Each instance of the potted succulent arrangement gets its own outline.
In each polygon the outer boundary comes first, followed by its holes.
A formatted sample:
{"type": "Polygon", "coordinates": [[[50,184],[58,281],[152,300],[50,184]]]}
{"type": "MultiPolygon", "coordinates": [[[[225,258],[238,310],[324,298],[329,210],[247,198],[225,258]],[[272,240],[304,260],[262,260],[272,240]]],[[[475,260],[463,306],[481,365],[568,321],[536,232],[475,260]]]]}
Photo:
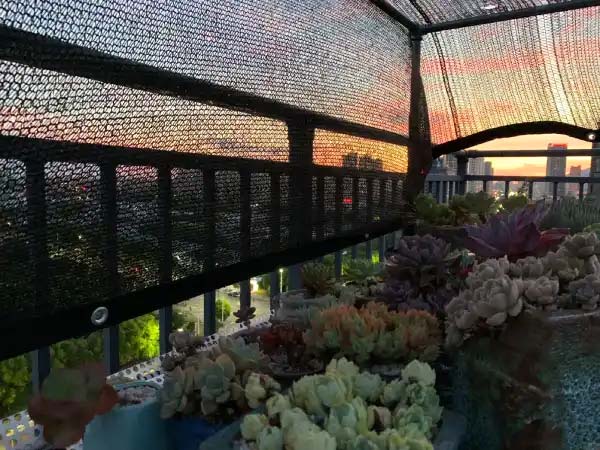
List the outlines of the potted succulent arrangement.
{"type": "Polygon", "coordinates": [[[506,257],[485,260],[477,265],[466,281],[466,288],[447,305],[446,344],[448,348],[457,349],[454,408],[466,415],[470,422],[472,448],[502,449],[507,448],[581,449],[594,447],[599,440],[595,418],[600,417],[600,404],[589,390],[599,383],[600,351],[600,311],[597,307],[600,303],[600,241],[596,233],[579,233],[565,238],[555,251],[542,252],[555,246],[556,232],[546,241],[532,227],[528,227],[532,242],[519,248],[505,242],[523,241],[521,236],[513,235],[499,238],[503,245],[484,247],[512,251],[513,261],[506,257]],[[516,260],[515,255],[522,256],[524,249],[531,254],[516,260]]]}
{"type": "MultiPolygon", "coordinates": [[[[434,450],[432,441],[438,433],[443,411],[435,390],[435,372],[425,363],[413,361],[404,368],[400,378],[388,383],[375,374],[360,370],[356,365],[343,358],[329,362],[325,374],[303,377],[292,385],[287,395],[275,394],[266,401],[266,411],[245,416],[239,427],[205,442],[200,450],[218,448],[225,449],[237,447],[261,450],[306,450],[311,449],[336,450],[390,450],[401,449],[434,450]]],[[[452,442],[445,441],[443,449],[456,449],[452,442]]],[[[455,435],[454,444],[459,442],[455,435]]]]}
{"type": "Polygon", "coordinates": [[[44,381],[39,394],[35,395],[30,401],[28,410],[31,418],[38,424],[43,425],[43,436],[45,441],[56,448],[64,448],[83,440],[83,450],[125,450],[139,446],[152,450],[168,450],[165,427],[159,417],[159,407],[156,399],[159,388],[157,384],[142,382],[124,382],[114,386],[107,383],[106,372],[101,364],[89,364],[75,369],[66,368],[54,369],[44,381]]]}
{"type": "MultiPolygon", "coordinates": [[[[213,349],[196,352],[190,350],[190,345],[184,345],[185,353],[176,353],[163,360],[163,367],[167,373],[160,395],[160,416],[166,420],[170,439],[176,450],[196,450],[201,442],[252,409],[259,407],[268,396],[280,390],[280,385],[266,373],[268,369],[268,357],[260,351],[257,343],[247,344],[242,337],[221,337],[213,349]]],[[[186,344],[192,339],[189,335],[180,335],[182,343],[186,344]]]]}
{"type": "Polygon", "coordinates": [[[411,310],[407,311],[389,311],[386,305],[380,303],[372,302],[359,309],[353,306],[341,305],[323,311],[312,320],[310,329],[305,332],[305,340],[309,350],[326,360],[332,357],[345,357],[363,366],[387,376],[396,376],[405,362],[415,359],[430,362],[437,358],[442,340],[442,333],[438,320],[432,315],[424,311],[411,310]]]}
{"type": "Polygon", "coordinates": [[[374,264],[370,259],[352,259],[346,263],[343,272],[344,286],[354,290],[355,301],[354,304],[359,307],[371,301],[377,300],[381,299],[385,286],[382,280],[382,264],[374,264]]]}
{"type": "Polygon", "coordinates": [[[285,292],[279,295],[276,304],[276,311],[272,319],[273,323],[281,322],[295,325],[301,328],[306,328],[309,324],[311,319],[318,311],[342,302],[353,303],[355,299],[353,293],[347,290],[336,288],[332,267],[321,263],[309,263],[302,266],[302,282],[305,289],[285,292]]]}

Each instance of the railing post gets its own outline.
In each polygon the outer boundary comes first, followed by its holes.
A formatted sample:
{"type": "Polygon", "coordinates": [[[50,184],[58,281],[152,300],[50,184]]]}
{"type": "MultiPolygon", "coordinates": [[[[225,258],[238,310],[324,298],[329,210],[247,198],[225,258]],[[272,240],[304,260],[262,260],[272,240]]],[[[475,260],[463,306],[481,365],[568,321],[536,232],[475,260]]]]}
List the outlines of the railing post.
{"type": "Polygon", "coordinates": [[[325,237],[325,178],[322,176],[316,176],[316,221],[315,232],[317,241],[322,241],[325,237]]]}
{"type": "MultiPolygon", "coordinates": [[[[313,146],[315,131],[314,127],[302,118],[294,120],[287,121],[289,146],[289,162],[291,166],[290,185],[289,192],[293,193],[289,201],[290,215],[290,241],[291,247],[299,248],[306,243],[312,241],[312,182],[313,146]]],[[[290,290],[302,288],[301,275],[301,265],[297,264],[289,267],[288,278],[290,290]]]]}
{"type": "MultiPolygon", "coordinates": [[[[216,228],[215,219],[216,197],[216,190],[215,171],[212,169],[206,169],[202,171],[203,179],[203,209],[205,226],[206,252],[203,267],[203,273],[212,270],[215,266],[216,242],[216,228]]],[[[216,333],[216,291],[211,291],[204,294],[204,335],[210,335],[216,333]]]]}
{"type": "Polygon", "coordinates": [[[449,202],[453,197],[455,193],[455,183],[456,182],[452,181],[450,183],[449,181],[448,199],[449,202]]]}
{"type": "Polygon", "coordinates": [[[380,236],[378,239],[378,246],[379,260],[380,264],[384,262],[385,256],[386,245],[385,240],[385,236],[380,236]]]}
{"type": "Polygon", "coordinates": [[[579,191],[578,196],[579,200],[583,200],[584,196],[584,189],[585,183],[579,183],[579,191]]]}
{"type": "Polygon", "coordinates": [[[534,181],[530,181],[528,185],[528,197],[530,201],[531,199],[532,201],[533,197],[534,181]]]}
{"type": "Polygon", "coordinates": [[[507,198],[509,197],[510,189],[510,181],[505,181],[504,197],[507,198]]]}
{"type": "MultiPolygon", "coordinates": [[[[47,227],[45,185],[45,165],[43,160],[33,158],[26,161],[26,187],[27,217],[29,249],[34,278],[33,279],[36,305],[42,308],[46,307],[48,300],[49,278],[49,260],[47,242],[47,227]]],[[[38,392],[44,379],[48,376],[51,366],[50,351],[49,347],[43,347],[31,352],[32,364],[32,380],[34,392],[38,392]]]]}
{"type": "MultiPolygon", "coordinates": [[[[163,165],[158,168],[158,205],[161,235],[160,244],[160,252],[159,271],[160,283],[169,284],[172,280],[173,265],[172,226],[171,214],[172,204],[172,189],[171,168],[167,165],[163,165]]],[[[169,341],[169,336],[172,330],[172,306],[168,305],[160,309],[159,314],[159,346],[161,355],[171,350],[171,345],[169,341]]]]}
{"type": "Polygon", "coordinates": [[[442,184],[442,203],[447,203],[448,201],[448,183],[447,181],[443,181],[442,184]]]}
{"type": "MultiPolygon", "coordinates": [[[[239,174],[240,178],[239,196],[240,202],[240,262],[248,261],[251,255],[251,217],[252,213],[251,208],[251,176],[249,172],[245,170],[241,170],[239,174]]],[[[240,308],[248,308],[251,304],[251,293],[250,280],[240,280],[240,308]]]]}
{"type": "Polygon", "coordinates": [[[553,203],[557,201],[558,195],[558,182],[553,182],[553,186],[552,184],[553,190],[553,197],[552,199],[553,203]]]}
{"type": "MultiPolygon", "coordinates": [[[[281,215],[280,192],[281,184],[280,173],[270,173],[270,224],[271,246],[271,251],[275,252],[279,251],[280,245],[280,229],[281,215]]],[[[273,310],[275,305],[274,298],[280,294],[282,287],[279,282],[280,276],[277,268],[276,270],[270,273],[270,309],[273,310]]]]}
{"type": "Polygon", "coordinates": [[[461,177],[461,181],[458,182],[458,195],[464,195],[466,191],[466,183],[465,178],[467,174],[468,168],[468,159],[465,155],[461,154],[456,154],[457,166],[457,176],[461,177]]]}
{"type": "Polygon", "coordinates": [[[386,196],[387,188],[385,180],[380,178],[379,185],[379,199],[377,216],[381,222],[387,214],[386,207],[386,196]]]}
{"type": "MultiPolygon", "coordinates": [[[[338,235],[342,232],[343,214],[343,210],[344,206],[343,202],[344,190],[344,181],[343,177],[339,176],[335,178],[335,215],[334,226],[335,234],[338,235]]],[[[334,260],[334,273],[337,280],[341,280],[342,270],[342,251],[335,251],[334,260]]]]}
{"type": "Polygon", "coordinates": [[[488,189],[488,180],[483,180],[482,185],[482,191],[487,193],[488,189]]]}
{"type": "MultiPolygon", "coordinates": [[[[110,298],[120,293],[120,285],[118,267],[117,209],[117,196],[116,165],[109,162],[100,165],[100,179],[102,218],[104,235],[103,236],[104,241],[103,264],[106,278],[107,294],[110,298]]],[[[120,369],[119,346],[119,325],[115,325],[103,329],[103,357],[106,368],[109,373],[115,373],[120,369]]]]}

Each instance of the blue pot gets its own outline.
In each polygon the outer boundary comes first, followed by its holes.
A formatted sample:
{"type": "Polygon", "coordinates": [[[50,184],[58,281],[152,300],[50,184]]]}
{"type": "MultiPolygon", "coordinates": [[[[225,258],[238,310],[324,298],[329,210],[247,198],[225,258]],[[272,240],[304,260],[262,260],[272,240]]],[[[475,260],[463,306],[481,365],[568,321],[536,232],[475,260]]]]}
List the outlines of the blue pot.
{"type": "MultiPolygon", "coordinates": [[[[109,413],[96,417],[87,427],[84,435],[83,444],[83,450],[171,450],[167,437],[167,430],[165,422],[160,418],[160,404],[156,398],[141,404],[126,406],[117,406],[109,413]]],[[[114,387],[118,390],[125,388],[145,385],[154,387],[159,390],[159,386],[150,382],[134,382],[114,387]]]]}
{"type": "Polygon", "coordinates": [[[166,421],[169,439],[172,446],[173,450],[198,450],[200,444],[214,435],[227,426],[223,424],[217,424],[211,423],[199,417],[188,417],[179,419],[170,419],[166,421]]]}

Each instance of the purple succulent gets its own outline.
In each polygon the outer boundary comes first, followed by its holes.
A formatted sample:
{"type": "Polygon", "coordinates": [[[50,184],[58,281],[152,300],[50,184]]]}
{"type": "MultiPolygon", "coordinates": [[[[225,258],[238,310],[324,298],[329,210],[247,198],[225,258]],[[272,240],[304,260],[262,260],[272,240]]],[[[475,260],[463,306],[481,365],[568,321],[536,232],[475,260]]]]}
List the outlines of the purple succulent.
{"type": "Polygon", "coordinates": [[[486,223],[481,225],[465,225],[466,236],[461,239],[463,246],[481,257],[490,258],[498,258],[506,256],[513,261],[529,256],[542,256],[557,246],[568,233],[568,229],[552,229],[542,232],[538,227],[547,210],[543,200],[533,205],[528,206],[510,214],[498,214],[490,217],[486,223]]]}
{"type": "Polygon", "coordinates": [[[382,295],[390,309],[402,311],[413,310],[423,310],[435,315],[439,315],[443,314],[445,306],[458,292],[454,290],[444,287],[428,290],[415,286],[411,281],[405,280],[388,280],[385,285],[382,295]]]}

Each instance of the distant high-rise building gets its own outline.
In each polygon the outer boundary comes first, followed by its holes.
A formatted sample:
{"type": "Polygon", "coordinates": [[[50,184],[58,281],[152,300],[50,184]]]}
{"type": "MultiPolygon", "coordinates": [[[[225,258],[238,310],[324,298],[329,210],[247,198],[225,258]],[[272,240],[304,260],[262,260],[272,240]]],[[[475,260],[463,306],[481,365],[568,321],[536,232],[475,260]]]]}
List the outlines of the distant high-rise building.
{"type": "MultiPolygon", "coordinates": [[[[547,157],[546,176],[566,176],[566,157],[547,157]]],[[[567,144],[551,144],[548,145],[548,150],[567,150],[567,144]]],[[[566,188],[565,183],[559,183],[557,192],[558,198],[566,195],[566,188]]],[[[546,192],[549,197],[553,197],[553,183],[546,183],[546,192]]]]}
{"type": "Polygon", "coordinates": [[[442,157],[438,157],[440,158],[437,158],[432,161],[432,165],[429,173],[432,174],[447,174],[447,169],[445,166],[444,158],[442,157]]]}
{"type": "MultiPolygon", "coordinates": [[[[484,175],[489,176],[493,176],[494,172],[493,167],[491,162],[487,161],[486,160],[484,167],[484,175]]],[[[487,192],[488,194],[492,194],[493,190],[493,183],[488,181],[487,186],[487,192]]]]}
{"type": "MultiPolygon", "coordinates": [[[[566,187],[566,191],[567,195],[572,196],[578,196],[579,190],[579,185],[576,183],[568,183],[566,187]]],[[[582,177],[582,169],[581,164],[577,166],[570,166],[568,176],[571,177],[582,177]]]]}
{"type": "MultiPolygon", "coordinates": [[[[485,175],[485,161],[483,157],[479,158],[473,158],[469,159],[467,173],[470,175],[485,175]]],[[[483,187],[483,181],[472,181],[467,183],[467,192],[473,192],[473,193],[482,191],[483,187]]]]}

